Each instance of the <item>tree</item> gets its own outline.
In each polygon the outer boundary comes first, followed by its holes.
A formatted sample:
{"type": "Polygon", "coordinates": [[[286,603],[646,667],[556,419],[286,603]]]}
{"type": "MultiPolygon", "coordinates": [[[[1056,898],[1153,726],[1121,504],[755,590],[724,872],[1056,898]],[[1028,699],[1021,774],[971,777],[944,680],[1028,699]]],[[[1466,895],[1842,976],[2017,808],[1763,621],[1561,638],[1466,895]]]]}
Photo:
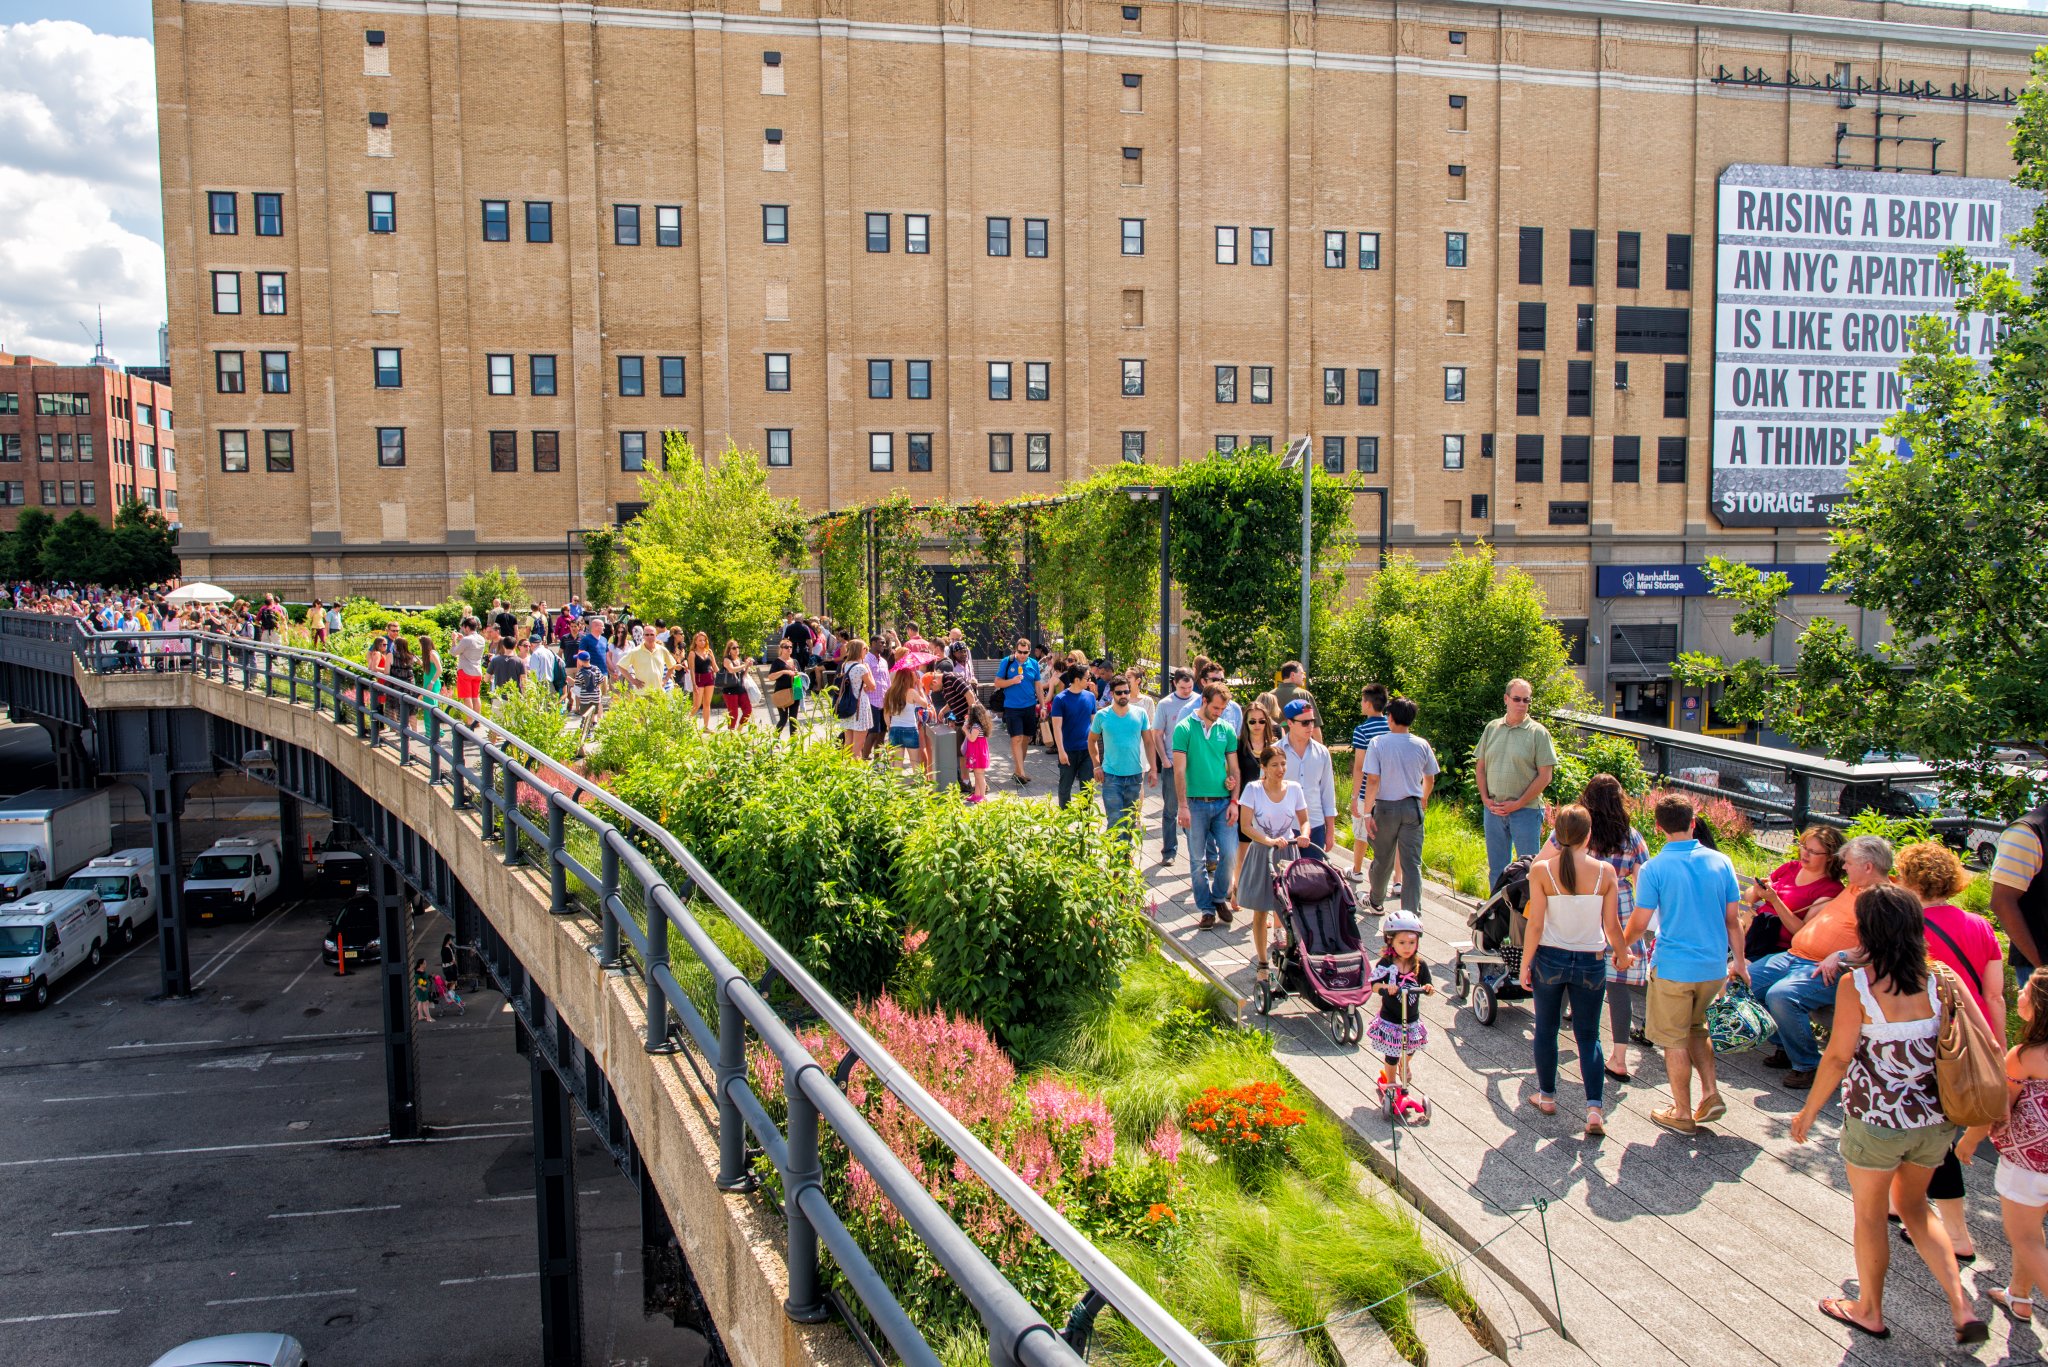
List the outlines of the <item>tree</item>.
{"type": "Polygon", "coordinates": [[[493,567],[481,572],[472,570],[464,575],[456,595],[470,615],[477,617],[480,622],[488,621],[495,601],[503,600],[516,614],[528,600],[525,587],[517,569],[513,567],[493,567]]]}
{"type": "Polygon", "coordinates": [[[587,529],[583,534],[584,563],[583,568],[584,599],[587,605],[603,610],[616,604],[619,590],[618,533],[614,528],[587,529]]]}
{"type": "Polygon", "coordinates": [[[136,499],[128,499],[118,510],[112,532],[107,537],[101,562],[100,581],[111,588],[137,589],[166,581],[180,572],[176,550],[177,532],[160,513],[136,499]]]}
{"type": "Polygon", "coordinates": [[[16,529],[0,542],[0,570],[10,580],[40,580],[43,576],[41,554],[44,542],[56,521],[48,512],[39,508],[25,508],[20,514],[16,529]]]}
{"type": "Polygon", "coordinates": [[[81,508],[55,524],[41,545],[42,576],[50,581],[100,582],[110,533],[104,524],[81,508]]]}
{"type": "MultiPolygon", "coordinates": [[[[2048,275],[2026,286],[1951,249],[1940,260],[1961,288],[1955,325],[1935,316],[1918,320],[1902,370],[1907,406],[1850,459],[1847,496],[1833,509],[1829,583],[1855,605],[1887,614],[1892,639],[1866,650],[1840,622],[1817,617],[1799,631],[1797,663],[1786,673],[1761,658],[1732,662],[1697,653],[1684,656],[1677,672],[1688,686],[1721,686],[1720,714],[1767,724],[1797,744],[1853,760],[1872,750],[1914,753],[1936,765],[1950,793],[1984,814],[2010,817],[2029,804],[2030,779],[1992,753],[1996,743],[2048,738],[2048,447],[2048,275]],[[1960,348],[1958,333],[1996,342],[1985,365],[1960,348]]],[[[1741,603],[1736,630],[1764,640],[1784,621],[1787,577],[1718,559],[1708,563],[1716,593],[1741,603]]],[[[2023,93],[2013,144],[2022,188],[2048,191],[2048,90],[2037,77],[2023,93]]],[[[2036,254],[2048,254],[2048,203],[2013,240],[2036,254]]]]}
{"type": "Polygon", "coordinates": [[[804,545],[802,515],[796,500],[776,498],[768,490],[766,470],[757,453],[730,446],[715,463],[700,463],[682,432],[665,433],[663,469],[644,473],[639,484],[645,509],[617,534],[628,563],[627,597],[640,615],[707,632],[718,646],[728,637],[750,645],[763,639],[787,608],[797,602],[795,578],[782,567],[785,550],[804,545]]]}

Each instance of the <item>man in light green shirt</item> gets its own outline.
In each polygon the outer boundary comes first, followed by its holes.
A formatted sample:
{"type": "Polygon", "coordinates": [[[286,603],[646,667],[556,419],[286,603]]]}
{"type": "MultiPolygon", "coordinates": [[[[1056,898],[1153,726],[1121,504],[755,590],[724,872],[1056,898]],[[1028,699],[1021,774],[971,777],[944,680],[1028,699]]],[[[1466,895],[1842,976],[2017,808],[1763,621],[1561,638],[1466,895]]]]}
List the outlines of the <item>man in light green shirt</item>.
{"type": "Polygon", "coordinates": [[[1177,723],[1173,738],[1173,777],[1179,801],[1178,825],[1188,831],[1192,891],[1200,914],[1199,929],[1215,926],[1219,911],[1226,924],[1234,918],[1228,904],[1238,840],[1236,797],[1238,774],[1234,761],[1239,737],[1223,718],[1230,703],[1230,689],[1214,682],[1203,689],[1200,708],[1177,723]],[[1212,846],[1215,852],[1213,870],[1205,876],[1204,867],[1212,846]]]}
{"type": "Polygon", "coordinates": [[[1483,819],[1491,886],[1513,857],[1537,854],[1541,835],[1541,796],[1555,769],[1557,756],[1549,731],[1529,715],[1534,692],[1528,680],[1511,679],[1505,692],[1505,715],[1488,723],[1476,747],[1475,783],[1485,808],[1483,819]]]}

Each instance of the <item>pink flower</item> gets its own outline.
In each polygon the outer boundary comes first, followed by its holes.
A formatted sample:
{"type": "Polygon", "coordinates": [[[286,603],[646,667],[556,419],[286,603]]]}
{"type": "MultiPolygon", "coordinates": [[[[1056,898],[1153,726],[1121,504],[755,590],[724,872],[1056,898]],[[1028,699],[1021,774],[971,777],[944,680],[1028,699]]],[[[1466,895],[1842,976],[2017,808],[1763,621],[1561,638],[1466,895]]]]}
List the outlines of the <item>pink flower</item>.
{"type": "Polygon", "coordinates": [[[1146,1150],[1165,1163],[1172,1164],[1178,1161],[1182,1143],[1182,1136],[1178,1125],[1172,1117],[1168,1115],[1145,1144],[1146,1150]]]}

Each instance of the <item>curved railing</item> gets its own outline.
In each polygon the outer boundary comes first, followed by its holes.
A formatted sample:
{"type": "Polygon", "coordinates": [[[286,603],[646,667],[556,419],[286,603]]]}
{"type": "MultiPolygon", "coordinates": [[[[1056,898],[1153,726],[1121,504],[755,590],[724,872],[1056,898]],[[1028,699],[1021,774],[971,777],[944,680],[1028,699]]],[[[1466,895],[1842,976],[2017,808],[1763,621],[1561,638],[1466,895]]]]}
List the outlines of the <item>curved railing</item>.
{"type": "Polygon", "coordinates": [[[365,667],[324,653],[198,632],[100,633],[72,620],[28,614],[0,614],[0,633],[61,642],[69,626],[74,654],[91,673],[189,672],[318,709],[371,746],[393,746],[401,766],[424,764],[429,785],[449,785],[457,809],[478,808],[484,837],[501,843],[508,864],[544,851],[555,912],[570,910],[569,875],[596,890],[604,963],[617,966],[622,941],[638,955],[646,986],[645,1043],[650,1052],[666,1051],[677,1023],[715,1065],[721,1187],[735,1191],[748,1186],[747,1133],[782,1175],[791,1318],[807,1323],[825,1317],[817,1246],[821,1240],[900,1359],[914,1367],[937,1367],[936,1357],[852,1236],[822,1189],[817,1130],[821,1117],[869,1173],[974,1307],[987,1332],[992,1363],[1038,1367],[1079,1362],[1079,1356],[949,1217],[806,1050],[756,985],[733,964],[690,910],[693,895],[709,900],[872,1073],[1075,1270],[1094,1294],[1138,1329],[1169,1360],[1187,1367],[1222,1367],[1218,1358],[928,1093],[806,969],[744,909],[670,832],[469,707],[373,673],[365,667]],[[621,895],[622,874],[641,886],[648,926],[674,928],[712,977],[718,1018],[714,1029],[674,978],[667,935],[644,930],[621,895]],[[788,1121],[777,1127],[750,1082],[745,1055],[748,1029],[781,1060],[788,1121]],[[579,827],[597,839],[600,868],[590,869],[570,850],[569,833],[579,827]],[[689,881],[678,893],[638,843],[659,850],[689,881]],[[519,784],[546,798],[545,825],[520,810],[519,784]]]}

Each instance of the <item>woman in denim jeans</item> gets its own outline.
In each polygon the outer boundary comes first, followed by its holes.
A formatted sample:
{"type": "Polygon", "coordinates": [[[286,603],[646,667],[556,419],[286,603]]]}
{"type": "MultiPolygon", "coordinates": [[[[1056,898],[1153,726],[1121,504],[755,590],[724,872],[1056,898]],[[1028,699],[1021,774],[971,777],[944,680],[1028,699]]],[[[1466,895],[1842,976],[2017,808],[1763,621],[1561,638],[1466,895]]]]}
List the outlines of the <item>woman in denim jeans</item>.
{"type": "Polygon", "coordinates": [[[1558,812],[1554,831],[1559,854],[1531,870],[1526,944],[1534,947],[1524,957],[1520,983],[1535,996],[1534,1046],[1538,1086],[1531,1103],[1542,1115],[1556,1114],[1557,1039],[1564,1001],[1569,996],[1587,1104],[1586,1136],[1604,1135],[1604,1061],[1600,1039],[1600,1023],[1607,982],[1606,950],[1612,949],[1617,965],[1626,969],[1629,957],[1617,911],[1617,878],[1611,865],[1586,853],[1592,822],[1587,809],[1574,803],[1558,812]]]}

